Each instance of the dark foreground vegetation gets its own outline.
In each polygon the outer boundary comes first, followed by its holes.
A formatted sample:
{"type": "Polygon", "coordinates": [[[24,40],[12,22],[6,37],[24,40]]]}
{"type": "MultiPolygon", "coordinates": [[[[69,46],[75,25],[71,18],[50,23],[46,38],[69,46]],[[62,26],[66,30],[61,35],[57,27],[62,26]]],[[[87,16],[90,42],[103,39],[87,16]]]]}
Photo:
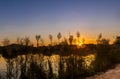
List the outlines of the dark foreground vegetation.
{"type": "MultiPolygon", "coordinates": [[[[97,44],[85,44],[79,47],[80,46],[69,44],[71,45],[66,44],[62,44],[51,46],[40,46],[36,47],[24,45],[16,44],[9,45],[0,47],[0,51],[2,55],[5,59],[7,63],[7,67],[6,78],[9,79],[85,79],[85,78],[93,75],[99,72],[102,72],[108,70],[109,68],[113,68],[115,64],[120,63],[120,42],[117,38],[116,40],[114,43],[114,44],[109,45],[109,40],[101,38],[101,36],[100,34],[97,40],[97,44]],[[54,71],[53,63],[50,58],[53,55],[58,55],[59,57],[59,59],[57,63],[58,65],[58,69],[56,74],[54,71]],[[95,57],[94,61],[91,62],[89,66],[87,64],[83,57],[83,56],[87,56],[91,54],[93,54],[95,57]],[[46,66],[44,60],[48,61],[47,62],[46,66]],[[33,56],[35,55],[39,56],[37,57],[33,56]],[[48,58],[44,59],[44,58],[46,56],[48,58]]],[[[38,43],[37,44],[38,46],[38,43]]]]}

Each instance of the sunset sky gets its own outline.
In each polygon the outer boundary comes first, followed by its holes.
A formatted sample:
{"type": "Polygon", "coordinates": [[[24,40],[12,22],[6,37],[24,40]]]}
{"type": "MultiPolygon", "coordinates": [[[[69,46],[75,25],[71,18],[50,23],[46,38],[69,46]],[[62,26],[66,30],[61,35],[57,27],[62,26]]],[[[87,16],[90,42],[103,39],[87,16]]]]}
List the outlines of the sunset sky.
{"type": "Polygon", "coordinates": [[[81,35],[81,39],[84,38],[86,39],[86,42],[90,42],[90,43],[96,40],[99,33],[103,33],[103,37],[108,38],[112,40],[116,35],[120,35],[120,0],[0,0],[0,40],[1,42],[4,38],[8,38],[11,40],[15,41],[18,36],[21,37],[29,36],[31,40],[35,41],[35,35],[38,34],[36,35],[40,34],[43,39],[47,41],[49,39],[48,35],[51,34],[54,36],[53,39],[54,41],[55,39],[56,41],[58,32],[61,32],[63,38],[65,37],[67,38],[70,32],[71,35],[75,35],[77,31],[79,31],[81,35]]]}

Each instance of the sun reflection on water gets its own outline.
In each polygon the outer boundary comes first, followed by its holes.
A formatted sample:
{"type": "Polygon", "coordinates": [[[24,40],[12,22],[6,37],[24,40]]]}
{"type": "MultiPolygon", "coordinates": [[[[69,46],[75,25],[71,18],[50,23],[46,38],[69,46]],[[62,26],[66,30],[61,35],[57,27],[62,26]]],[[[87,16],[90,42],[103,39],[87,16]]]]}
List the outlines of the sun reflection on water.
{"type": "Polygon", "coordinates": [[[91,64],[91,61],[92,63],[95,59],[95,55],[94,54],[90,54],[86,56],[82,56],[83,60],[84,58],[85,64],[88,68],[91,64]]]}

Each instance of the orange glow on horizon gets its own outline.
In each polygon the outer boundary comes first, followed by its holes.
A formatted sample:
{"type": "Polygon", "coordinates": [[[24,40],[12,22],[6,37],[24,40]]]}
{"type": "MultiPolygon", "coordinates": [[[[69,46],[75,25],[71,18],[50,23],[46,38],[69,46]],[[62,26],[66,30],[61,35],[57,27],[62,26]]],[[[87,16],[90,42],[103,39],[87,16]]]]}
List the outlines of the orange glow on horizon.
{"type": "MultiPolygon", "coordinates": [[[[76,35],[72,35],[74,36],[73,43],[73,45],[83,46],[81,45],[86,44],[97,44],[96,40],[97,38],[98,37],[94,37],[90,36],[92,37],[84,35],[82,35],[79,39],[79,43],[78,41],[78,37],[77,39],[76,35]],[[85,39],[84,43],[83,41],[82,37],[83,38],[85,39]]],[[[66,35],[66,36],[63,35],[61,39],[58,41],[57,37],[53,35],[53,42],[52,40],[53,45],[55,45],[59,43],[60,42],[64,41],[64,36],[67,40],[68,45],[69,43],[69,36],[66,35]]],[[[43,45],[39,39],[39,46],[46,45],[44,46],[48,46],[50,43],[50,39],[47,37],[42,37],[42,38],[44,42],[43,45]]],[[[36,38],[34,36],[36,35],[30,37],[30,42],[31,40],[30,44],[36,47],[36,38]]],[[[12,44],[16,43],[16,41],[17,37],[8,37],[9,41],[10,39],[10,44],[12,44]]],[[[0,40],[0,46],[4,45],[2,43],[2,42],[4,39],[4,38],[3,36],[0,40]]],[[[110,38],[110,44],[114,44],[113,43],[115,40],[112,38],[110,38]]],[[[25,37],[20,37],[23,38],[25,37]]]]}

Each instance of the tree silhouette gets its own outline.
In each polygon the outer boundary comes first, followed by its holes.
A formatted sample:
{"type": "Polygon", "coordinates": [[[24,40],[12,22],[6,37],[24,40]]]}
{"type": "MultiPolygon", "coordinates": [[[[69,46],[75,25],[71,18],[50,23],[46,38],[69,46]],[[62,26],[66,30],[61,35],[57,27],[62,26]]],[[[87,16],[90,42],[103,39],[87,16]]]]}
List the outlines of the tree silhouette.
{"type": "Polygon", "coordinates": [[[120,36],[117,36],[115,39],[114,45],[115,44],[120,45],[120,36]]]}
{"type": "Polygon", "coordinates": [[[79,42],[80,35],[79,31],[76,33],[78,40],[78,44],[79,42]]]}
{"type": "Polygon", "coordinates": [[[59,44],[60,42],[60,40],[62,36],[60,32],[59,32],[57,36],[58,40],[59,44]]]}
{"type": "Polygon", "coordinates": [[[25,37],[24,39],[24,43],[27,47],[30,43],[30,41],[29,37],[25,37]]]}
{"type": "Polygon", "coordinates": [[[17,37],[17,39],[16,43],[22,45],[24,44],[24,42],[23,38],[17,37]]]}
{"type": "Polygon", "coordinates": [[[102,38],[102,34],[100,33],[97,40],[97,44],[101,44],[108,45],[110,40],[108,39],[102,38]]]}
{"type": "Polygon", "coordinates": [[[39,35],[34,36],[36,37],[37,44],[37,48],[39,45],[39,39],[42,37],[39,35]]]}
{"type": "Polygon", "coordinates": [[[102,33],[101,33],[98,35],[97,44],[99,44],[102,37],[102,33]]]}
{"type": "Polygon", "coordinates": [[[6,46],[10,44],[10,40],[6,38],[5,38],[2,43],[3,43],[3,46],[6,46]]]}
{"type": "Polygon", "coordinates": [[[52,46],[52,42],[53,38],[51,34],[50,33],[49,38],[52,46]]]}
{"type": "Polygon", "coordinates": [[[16,43],[19,44],[20,44],[20,37],[17,37],[16,43]]]}
{"type": "Polygon", "coordinates": [[[72,45],[73,39],[73,35],[70,35],[69,37],[69,41],[70,45],[72,45]]]}
{"type": "Polygon", "coordinates": [[[64,45],[68,45],[68,42],[66,38],[64,38],[64,40],[59,44],[64,45]]]}
{"type": "Polygon", "coordinates": [[[107,39],[104,38],[100,40],[100,44],[109,45],[109,41],[111,40],[107,39]]]}

